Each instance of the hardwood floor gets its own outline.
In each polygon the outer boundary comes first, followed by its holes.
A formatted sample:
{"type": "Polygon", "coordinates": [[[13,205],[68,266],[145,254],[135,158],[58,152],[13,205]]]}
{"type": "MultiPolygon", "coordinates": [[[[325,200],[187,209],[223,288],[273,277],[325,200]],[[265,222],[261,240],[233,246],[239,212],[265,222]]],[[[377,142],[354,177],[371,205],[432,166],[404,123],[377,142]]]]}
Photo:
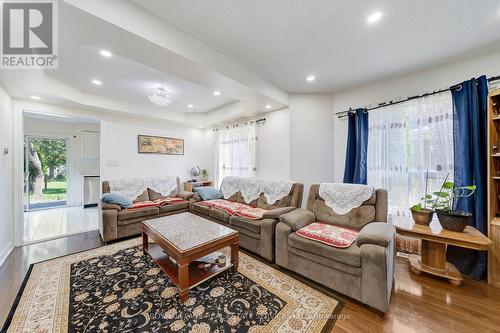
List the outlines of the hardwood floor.
{"type": "MultiPolygon", "coordinates": [[[[352,300],[348,299],[331,332],[473,332],[500,332],[500,289],[487,284],[483,281],[479,282],[464,277],[464,284],[456,288],[447,282],[424,274],[418,275],[409,272],[407,259],[397,258],[396,262],[394,291],[389,312],[384,315],[352,300]]],[[[30,264],[36,262],[100,246],[101,244],[97,231],[17,248],[11,254],[0,269],[0,294],[2,298],[0,305],[0,327],[5,320],[30,264]]]]}

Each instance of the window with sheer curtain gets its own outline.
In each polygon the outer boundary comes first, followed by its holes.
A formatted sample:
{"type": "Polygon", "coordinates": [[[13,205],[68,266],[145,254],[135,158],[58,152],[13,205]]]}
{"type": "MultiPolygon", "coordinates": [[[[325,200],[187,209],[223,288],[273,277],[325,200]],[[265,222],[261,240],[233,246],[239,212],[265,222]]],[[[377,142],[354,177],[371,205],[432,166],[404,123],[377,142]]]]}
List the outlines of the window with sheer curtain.
{"type": "Polygon", "coordinates": [[[232,127],[221,129],[218,132],[217,147],[217,180],[220,185],[223,178],[227,176],[244,176],[249,177],[257,175],[257,125],[253,123],[251,124],[244,124],[232,127]]]}
{"type": "Polygon", "coordinates": [[[443,180],[449,173],[449,180],[453,179],[453,111],[451,94],[446,92],[371,111],[369,115],[369,134],[367,159],[368,177],[368,184],[381,188],[387,189],[389,194],[389,215],[405,216],[410,215],[409,207],[418,201],[425,191],[425,171],[429,171],[429,187],[431,191],[438,191],[443,180]]]}

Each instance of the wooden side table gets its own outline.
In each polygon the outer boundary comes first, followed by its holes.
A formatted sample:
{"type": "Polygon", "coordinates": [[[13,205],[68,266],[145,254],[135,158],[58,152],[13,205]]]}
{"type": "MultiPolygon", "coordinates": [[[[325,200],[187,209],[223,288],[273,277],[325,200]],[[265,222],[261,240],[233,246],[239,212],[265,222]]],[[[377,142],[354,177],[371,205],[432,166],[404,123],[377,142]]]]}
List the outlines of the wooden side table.
{"type": "Polygon", "coordinates": [[[191,192],[192,192],[194,187],[205,186],[213,186],[214,184],[215,183],[211,180],[206,180],[194,181],[190,180],[185,182],[184,183],[184,191],[191,192]]]}
{"type": "Polygon", "coordinates": [[[462,284],[463,279],[459,271],[453,264],[446,261],[446,245],[453,245],[471,249],[488,251],[491,240],[473,227],[467,226],[464,232],[454,232],[442,229],[438,221],[434,221],[428,226],[416,225],[411,217],[403,217],[395,216],[390,219],[398,234],[411,237],[422,239],[422,247],[421,256],[415,255],[409,255],[409,261],[410,269],[415,273],[419,274],[423,272],[433,275],[445,278],[453,285],[458,286],[462,284]]]}

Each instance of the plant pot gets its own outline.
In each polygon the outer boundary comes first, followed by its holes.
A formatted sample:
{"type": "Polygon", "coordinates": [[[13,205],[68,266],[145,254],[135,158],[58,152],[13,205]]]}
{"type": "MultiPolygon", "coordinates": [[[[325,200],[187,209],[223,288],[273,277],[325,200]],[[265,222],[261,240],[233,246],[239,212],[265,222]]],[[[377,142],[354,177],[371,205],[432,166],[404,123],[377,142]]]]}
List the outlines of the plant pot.
{"type": "Polygon", "coordinates": [[[436,210],[437,217],[443,229],[456,232],[463,232],[473,214],[467,212],[457,211],[448,211],[436,210]]]}
{"type": "Polygon", "coordinates": [[[432,220],[434,212],[434,210],[425,208],[421,209],[417,211],[415,210],[411,210],[412,214],[412,216],[416,224],[428,226],[432,220]]]}

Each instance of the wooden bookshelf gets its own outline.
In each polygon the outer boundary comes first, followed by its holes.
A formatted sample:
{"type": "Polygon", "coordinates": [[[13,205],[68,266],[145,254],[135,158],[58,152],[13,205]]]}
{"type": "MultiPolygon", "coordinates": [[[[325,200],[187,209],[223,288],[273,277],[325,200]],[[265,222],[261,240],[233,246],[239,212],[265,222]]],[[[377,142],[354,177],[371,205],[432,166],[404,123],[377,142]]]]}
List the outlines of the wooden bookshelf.
{"type": "Polygon", "coordinates": [[[488,103],[488,147],[489,151],[488,174],[488,236],[492,241],[488,258],[488,282],[493,285],[500,287],[500,201],[498,197],[500,194],[500,106],[500,89],[490,91],[488,103]]]}

